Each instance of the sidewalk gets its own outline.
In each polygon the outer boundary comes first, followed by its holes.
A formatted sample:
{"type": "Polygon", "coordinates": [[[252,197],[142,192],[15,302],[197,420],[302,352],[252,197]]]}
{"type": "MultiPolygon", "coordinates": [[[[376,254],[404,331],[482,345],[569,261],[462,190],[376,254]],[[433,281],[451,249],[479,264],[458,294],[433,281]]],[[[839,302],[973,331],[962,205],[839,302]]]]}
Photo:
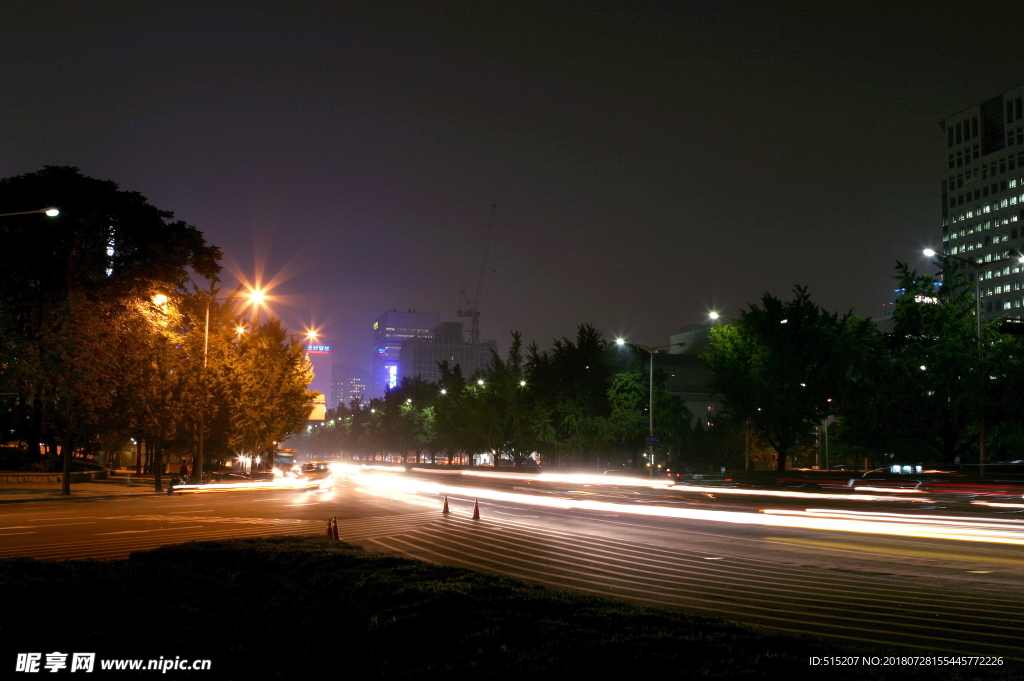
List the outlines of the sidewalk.
{"type": "MultiPolygon", "coordinates": [[[[43,501],[52,501],[58,499],[113,498],[123,496],[151,495],[156,494],[154,490],[154,475],[137,476],[119,470],[117,474],[105,480],[71,484],[71,495],[67,497],[61,496],[61,482],[23,483],[0,483],[0,504],[10,502],[43,501]]],[[[172,476],[164,475],[162,480],[165,491],[172,476]]]]}

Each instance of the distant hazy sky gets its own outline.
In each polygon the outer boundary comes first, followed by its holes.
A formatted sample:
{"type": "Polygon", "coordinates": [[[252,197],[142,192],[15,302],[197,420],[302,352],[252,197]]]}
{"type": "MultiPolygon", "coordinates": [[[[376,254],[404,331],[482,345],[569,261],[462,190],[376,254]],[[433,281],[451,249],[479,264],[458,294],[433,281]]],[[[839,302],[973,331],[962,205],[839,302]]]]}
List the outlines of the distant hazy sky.
{"type": "Polygon", "coordinates": [[[0,4],[0,178],[52,165],[77,165],[86,175],[116,181],[200,228],[247,275],[263,253],[268,273],[286,273],[277,310],[294,330],[313,320],[328,330],[339,359],[368,367],[372,320],[386,309],[430,311],[454,320],[462,288],[474,291],[490,204],[499,204],[481,303],[483,335],[506,345],[509,329],[545,345],[585,322],[645,344],[668,343],[668,335],[715,309],[732,316],[767,290],[785,297],[798,282],[824,307],[873,315],[890,299],[896,259],[927,267],[918,252],[940,236],[939,184],[946,155],[938,120],[1024,81],[1024,44],[1019,3],[697,2],[275,2],[6,0],[0,4]]]}

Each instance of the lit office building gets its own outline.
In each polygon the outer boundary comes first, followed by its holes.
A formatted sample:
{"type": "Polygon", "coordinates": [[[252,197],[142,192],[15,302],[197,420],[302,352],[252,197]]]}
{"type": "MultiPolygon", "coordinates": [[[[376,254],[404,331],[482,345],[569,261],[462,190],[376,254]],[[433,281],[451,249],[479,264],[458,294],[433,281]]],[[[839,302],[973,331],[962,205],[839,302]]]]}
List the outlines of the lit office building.
{"type": "Polygon", "coordinates": [[[400,312],[394,310],[383,313],[373,324],[374,356],[369,388],[373,397],[382,396],[386,388],[397,387],[399,380],[399,360],[402,344],[410,339],[419,338],[433,340],[435,327],[439,324],[439,314],[419,313],[414,311],[400,312]]]}
{"type": "Polygon", "coordinates": [[[477,371],[485,368],[492,359],[492,351],[496,349],[496,341],[473,344],[464,340],[463,325],[457,322],[447,322],[434,327],[434,338],[416,338],[408,340],[402,345],[399,358],[399,377],[414,377],[419,376],[429,381],[438,381],[441,377],[439,364],[446,361],[451,368],[459,366],[463,377],[467,378],[477,371]]]}
{"type": "MultiPolygon", "coordinates": [[[[331,350],[328,339],[320,337],[315,341],[307,342],[306,353],[311,363],[313,371],[313,377],[307,389],[311,391],[319,392],[322,397],[315,401],[319,405],[323,405],[330,398],[332,389],[332,371],[331,350]]],[[[315,419],[319,414],[320,408],[314,410],[311,419],[315,419]]]]}
{"type": "Polygon", "coordinates": [[[367,394],[368,376],[367,372],[346,364],[334,364],[332,371],[332,390],[329,408],[335,408],[340,405],[349,406],[354,399],[363,405],[368,399],[367,394]]]}
{"type": "MultiPolygon", "coordinates": [[[[1024,84],[942,120],[947,148],[947,166],[941,180],[943,253],[971,260],[982,266],[978,271],[982,305],[985,315],[990,319],[1006,314],[1015,317],[1024,316],[1024,277],[1021,264],[1016,260],[1024,223],[1024,84]]],[[[966,274],[973,281],[976,274],[973,267],[966,274]]]]}

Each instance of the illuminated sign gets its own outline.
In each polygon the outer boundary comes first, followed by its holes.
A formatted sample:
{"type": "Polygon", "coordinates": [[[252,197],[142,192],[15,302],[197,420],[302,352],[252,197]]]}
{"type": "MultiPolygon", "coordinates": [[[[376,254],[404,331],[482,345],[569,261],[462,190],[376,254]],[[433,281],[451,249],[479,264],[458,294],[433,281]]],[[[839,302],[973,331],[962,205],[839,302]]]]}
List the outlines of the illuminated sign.
{"type": "Polygon", "coordinates": [[[324,345],[308,345],[306,350],[308,354],[328,354],[330,351],[330,346],[324,345]]]}
{"type": "Polygon", "coordinates": [[[391,389],[396,388],[397,384],[397,365],[388,365],[387,368],[388,376],[387,383],[387,387],[391,389]]]}
{"type": "Polygon", "coordinates": [[[374,330],[377,330],[379,326],[379,322],[374,322],[373,327],[374,330]]]}
{"type": "Polygon", "coordinates": [[[937,304],[939,303],[939,299],[936,297],[932,297],[920,295],[915,295],[914,299],[916,303],[937,304]]]}

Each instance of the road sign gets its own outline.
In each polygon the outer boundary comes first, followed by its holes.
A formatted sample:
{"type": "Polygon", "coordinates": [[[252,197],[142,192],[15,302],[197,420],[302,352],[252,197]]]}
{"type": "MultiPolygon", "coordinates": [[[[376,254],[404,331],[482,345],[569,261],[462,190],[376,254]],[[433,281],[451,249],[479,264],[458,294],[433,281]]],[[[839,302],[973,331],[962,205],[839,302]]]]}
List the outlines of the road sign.
{"type": "Polygon", "coordinates": [[[660,437],[657,435],[649,435],[645,437],[645,447],[656,447],[660,446],[660,437]]]}

